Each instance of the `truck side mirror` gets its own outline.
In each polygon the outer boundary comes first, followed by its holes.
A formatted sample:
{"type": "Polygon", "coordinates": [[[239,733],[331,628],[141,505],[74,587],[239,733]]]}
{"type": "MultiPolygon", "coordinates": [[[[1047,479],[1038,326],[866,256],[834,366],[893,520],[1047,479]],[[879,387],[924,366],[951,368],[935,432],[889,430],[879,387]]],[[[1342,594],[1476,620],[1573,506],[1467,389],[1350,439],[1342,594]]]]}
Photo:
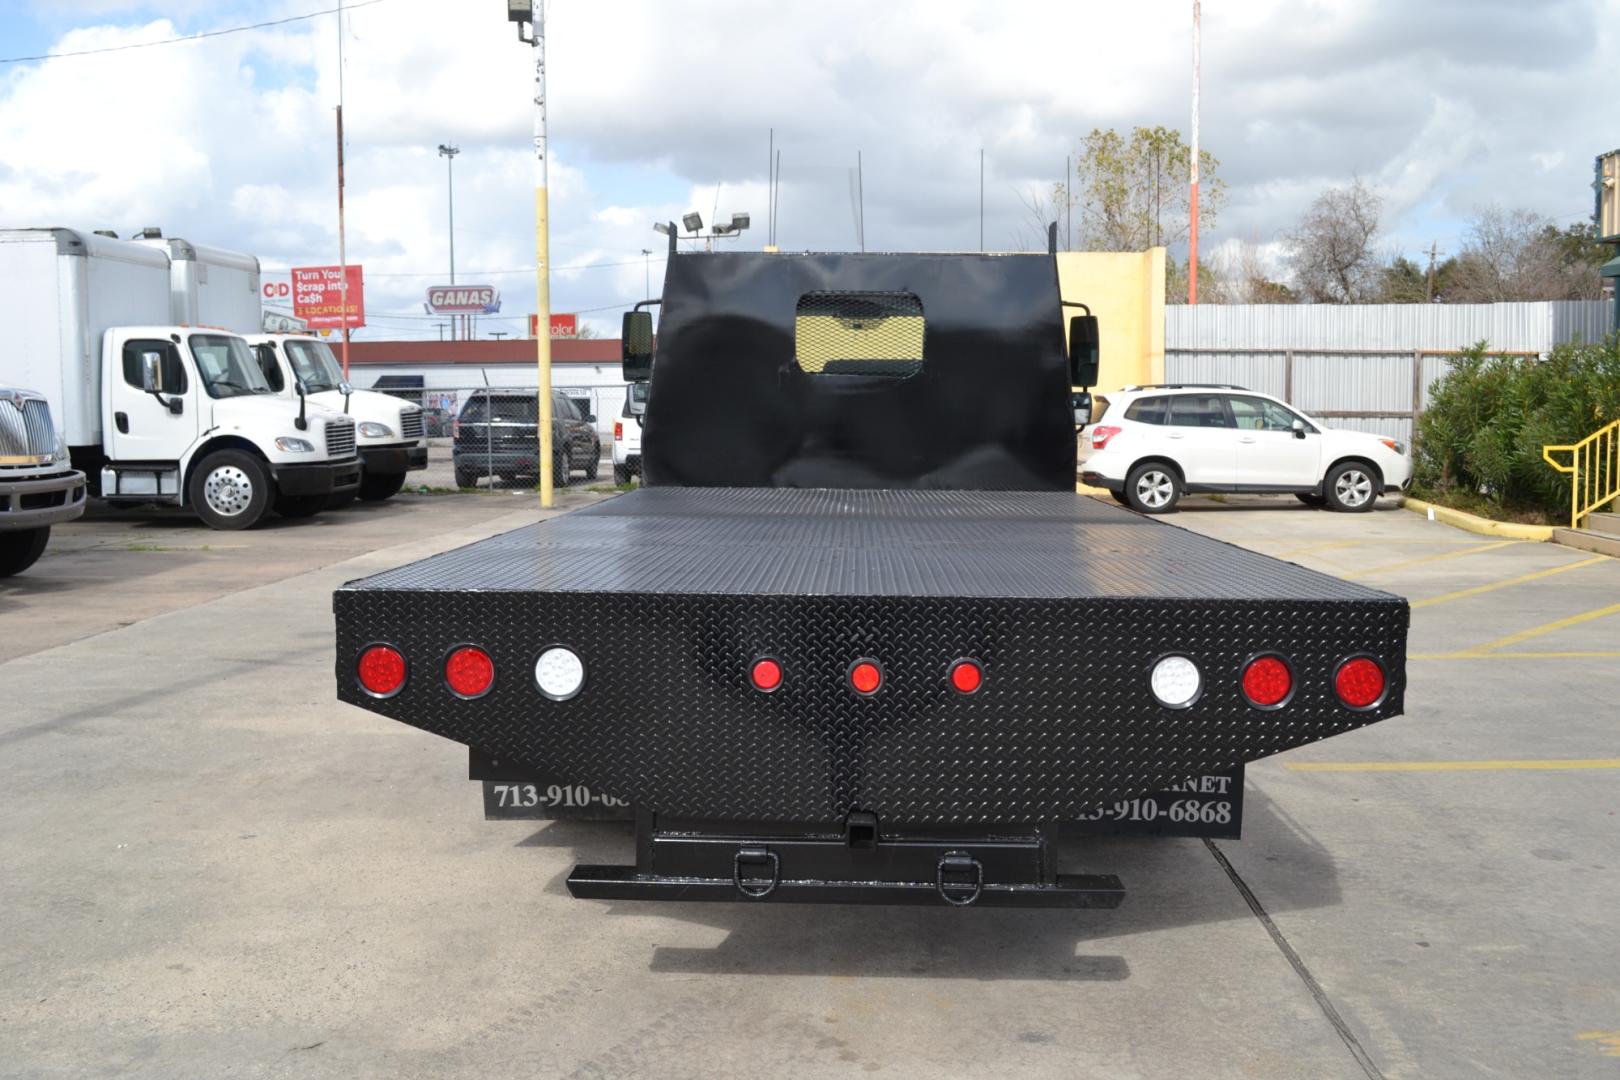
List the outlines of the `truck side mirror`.
{"type": "Polygon", "coordinates": [[[1292,423],[1292,430],[1295,438],[1303,440],[1306,436],[1305,423],[1299,419],[1295,419],[1292,423]]]}
{"type": "Polygon", "coordinates": [[[633,310],[623,313],[621,338],[622,376],[627,383],[645,382],[650,378],[653,355],[653,325],[651,313],[645,310],[633,310]]]}
{"type": "Polygon", "coordinates": [[[1100,359],[1100,341],[1098,320],[1095,315],[1073,315],[1070,320],[1069,345],[1069,360],[1072,386],[1088,388],[1097,385],[1100,359]]]}
{"type": "Polygon", "coordinates": [[[1074,424],[1078,428],[1087,426],[1091,423],[1093,404],[1091,393],[1084,391],[1071,393],[1071,406],[1073,413],[1074,424]]]}
{"type": "Polygon", "coordinates": [[[156,352],[146,352],[141,354],[141,374],[143,391],[149,393],[161,393],[163,389],[162,370],[162,355],[156,352]]]}

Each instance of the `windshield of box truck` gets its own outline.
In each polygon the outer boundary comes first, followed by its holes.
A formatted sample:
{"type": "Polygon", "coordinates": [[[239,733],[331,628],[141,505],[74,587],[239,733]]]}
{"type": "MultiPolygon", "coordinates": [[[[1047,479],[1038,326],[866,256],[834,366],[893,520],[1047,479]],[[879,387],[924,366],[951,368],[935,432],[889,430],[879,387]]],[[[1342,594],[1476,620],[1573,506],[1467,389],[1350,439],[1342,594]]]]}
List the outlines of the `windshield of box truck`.
{"type": "Polygon", "coordinates": [[[288,339],[283,342],[287,356],[297,378],[302,381],[307,392],[312,393],[339,389],[343,380],[340,369],[330,348],[323,342],[310,340],[288,339]]]}
{"type": "Polygon", "coordinates": [[[245,341],[241,338],[227,335],[194,334],[187,340],[207,393],[215,399],[270,393],[271,389],[245,341]]]}

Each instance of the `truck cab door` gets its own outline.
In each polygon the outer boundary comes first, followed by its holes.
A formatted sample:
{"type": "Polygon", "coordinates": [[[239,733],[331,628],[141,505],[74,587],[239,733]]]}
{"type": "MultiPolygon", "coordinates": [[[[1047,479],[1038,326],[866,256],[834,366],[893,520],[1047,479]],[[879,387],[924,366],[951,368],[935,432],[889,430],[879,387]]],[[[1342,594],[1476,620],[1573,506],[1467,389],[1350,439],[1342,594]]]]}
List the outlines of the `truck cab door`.
{"type": "Polygon", "coordinates": [[[109,336],[103,383],[105,389],[104,440],[107,455],[113,462],[178,462],[196,440],[202,418],[197,383],[181,347],[166,338],[109,336]],[[156,356],[157,385],[149,391],[145,384],[146,373],[155,367],[148,358],[156,356]]]}

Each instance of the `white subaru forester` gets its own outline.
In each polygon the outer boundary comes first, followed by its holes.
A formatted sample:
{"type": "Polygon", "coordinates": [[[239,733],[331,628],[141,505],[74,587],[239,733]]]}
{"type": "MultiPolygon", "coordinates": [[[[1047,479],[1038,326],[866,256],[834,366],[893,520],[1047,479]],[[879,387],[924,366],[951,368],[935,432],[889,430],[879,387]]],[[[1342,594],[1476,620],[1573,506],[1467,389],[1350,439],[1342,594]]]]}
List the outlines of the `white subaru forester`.
{"type": "Polygon", "coordinates": [[[1161,514],[1173,511],[1182,494],[1192,492],[1278,493],[1295,495],[1305,503],[1348,512],[1369,511],[1380,494],[1404,489],[1411,480],[1411,459],[1401,441],[1376,435],[1330,428],[1275,398],[1237,386],[1179,384],[1133,387],[1097,397],[1093,422],[1080,431],[1079,466],[1083,483],[1108,489],[1116,499],[1143,513],[1161,514]]]}

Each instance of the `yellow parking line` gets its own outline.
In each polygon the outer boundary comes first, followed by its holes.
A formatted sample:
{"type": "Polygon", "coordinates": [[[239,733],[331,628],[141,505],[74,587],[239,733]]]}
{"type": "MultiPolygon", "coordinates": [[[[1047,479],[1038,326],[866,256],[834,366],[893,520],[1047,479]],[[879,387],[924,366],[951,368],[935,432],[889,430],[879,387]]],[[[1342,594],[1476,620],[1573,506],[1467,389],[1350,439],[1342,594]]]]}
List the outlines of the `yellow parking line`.
{"type": "Polygon", "coordinates": [[[1528,651],[1514,652],[1485,652],[1463,651],[1451,653],[1414,653],[1408,654],[1407,660],[1472,660],[1489,659],[1538,660],[1596,658],[1620,658],[1620,651],[1553,651],[1543,652],[1528,651]]]}
{"type": "Polygon", "coordinates": [[[1620,769],[1620,758],[1598,758],[1594,759],[1548,759],[1388,762],[1318,762],[1282,763],[1286,769],[1305,772],[1408,772],[1431,771],[1482,771],[1620,769]]]}
{"type": "Polygon", "coordinates": [[[1620,602],[1531,628],[1466,650],[1461,650],[1460,654],[1477,655],[1496,652],[1530,639],[1614,614],[1620,613],[1620,602]]]}
{"type": "Polygon", "coordinates": [[[1523,543],[1519,540],[1503,540],[1473,546],[1457,551],[1386,564],[1367,569],[1350,571],[1352,576],[1359,577],[1384,573],[1409,567],[1481,553],[1523,543]]]}
{"type": "Polygon", "coordinates": [[[1318,552],[1362,545],[1375,542],[1369,539],[1357,539],[1355,540],[1342,540],[1312,544],[1288,549],[1270,554],[1272,558],[1287,558],[1293,556],[1312,554],[1318,552]]]}
{"type": "Polygon", "coordinates": [[[1494,583],[1477,586],[1414,602],[1410,606],[1415,609],[1465,598],[1520,584],[1588,566],[1611,561],[1607,556],[1598,556],[1593,558],[1566,563],[1555,567],[1526,574],[1494,583]]]}

